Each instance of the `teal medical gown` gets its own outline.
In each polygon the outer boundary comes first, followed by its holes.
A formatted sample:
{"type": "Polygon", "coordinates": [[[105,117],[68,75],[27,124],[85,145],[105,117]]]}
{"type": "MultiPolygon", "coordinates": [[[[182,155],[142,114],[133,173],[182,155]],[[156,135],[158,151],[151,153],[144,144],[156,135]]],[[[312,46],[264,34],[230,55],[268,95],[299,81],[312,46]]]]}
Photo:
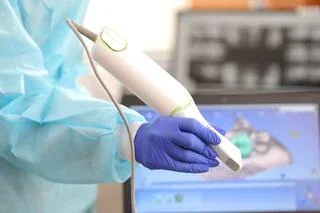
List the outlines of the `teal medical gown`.
{"type": "MultiPolygon", "coordinates": [[[[68,17],[78,22],[82,21],[88,2],[83,0],[0,0],[0,7],[0,213],[77,213],[84,212],[94,204],[96,196],[96,184],[104,182],[123,182],[130,176],[130,163],[124,155],[122,137],[125,132],[123,123],[112,103],[90,97],[75,81],[78,76],[87,72],[89,68],[82,63],[82,50],[75,36],[65,23],[65,18],[68,17]]],[[[143,117],[130,109],[123,107],[131,124],[144,122],[143,117]]]]}

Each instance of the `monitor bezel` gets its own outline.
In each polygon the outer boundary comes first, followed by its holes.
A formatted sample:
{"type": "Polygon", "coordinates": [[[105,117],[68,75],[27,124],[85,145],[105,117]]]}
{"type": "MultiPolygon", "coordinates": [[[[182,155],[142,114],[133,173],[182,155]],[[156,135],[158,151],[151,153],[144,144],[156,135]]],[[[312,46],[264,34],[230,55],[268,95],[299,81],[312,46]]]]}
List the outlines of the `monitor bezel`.
{"type": "MultiPolygon", "coordinates": [[[[248,91],[244,92],[226,91],[221,91],[216,94],[212,91],[204,92],[192,95],[196,103],[201,105],[212,104],[218,105],[233,104],[285,104],[296,103],[300,104],[307,103],[313,103],[318,104],[318,112],[320,108],[320,89],[316,89],[314,90],[308,90],[270,91],[248,91]]],[[[130,179],[123,184],[123,208],[125,213],[131,212],[131,204],[130,187],[131,189],[130,179]]],[[[122,104],[128,107],[139,105],[145,105],[140,99],[135,96],[131,94],[132,95],[125,95],[122,99],[122,104]]],[[[320,213],[320,209],[315,211],[281,211],[281,213],[307,213],[311,212],[316,213],[320,213]]],[[[251,213],[265,213],[263,212],[257,211],[251,213]]],[[[268,213],[273,212],[278,212],[276,211],[268,211],[268,213]]]]}

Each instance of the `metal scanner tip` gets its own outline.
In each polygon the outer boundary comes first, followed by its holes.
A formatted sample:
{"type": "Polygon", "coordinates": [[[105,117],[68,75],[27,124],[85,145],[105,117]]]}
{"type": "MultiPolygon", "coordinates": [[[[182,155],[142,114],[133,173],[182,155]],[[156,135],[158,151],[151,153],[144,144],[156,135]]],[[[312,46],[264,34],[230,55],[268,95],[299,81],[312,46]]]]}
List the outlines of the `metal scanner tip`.
{"type": "Polygon", "coordinates": [[[80,25],[69,19],[67,19],[67,22],[71,22],[78,31],[79,32],[83,35],[89,39],[94,42],[97,40],[98,36],[97,34],[87,29],[80,25]]]}

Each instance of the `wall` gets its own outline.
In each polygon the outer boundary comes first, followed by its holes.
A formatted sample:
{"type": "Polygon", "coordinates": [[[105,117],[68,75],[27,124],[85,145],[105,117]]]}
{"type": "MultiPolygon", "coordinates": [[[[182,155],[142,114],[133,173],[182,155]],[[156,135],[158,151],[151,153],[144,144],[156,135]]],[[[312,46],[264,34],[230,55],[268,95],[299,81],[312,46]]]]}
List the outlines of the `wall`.
{"type": "Polygon", "coordinates": [[[99,31],[102,27],[106,25],[114,27],[119,32],[126,36],[131,41],[140,46],[144,51],[152,51],[156,50],[167,51],[171,48],[174,41],[175,21],[175,14],[177,9],[183,9],[188,7],[188,0],[108,0],[91,0],[89,5],[87,17],[85,21],[85,25],[97,31],[99,31]]]}

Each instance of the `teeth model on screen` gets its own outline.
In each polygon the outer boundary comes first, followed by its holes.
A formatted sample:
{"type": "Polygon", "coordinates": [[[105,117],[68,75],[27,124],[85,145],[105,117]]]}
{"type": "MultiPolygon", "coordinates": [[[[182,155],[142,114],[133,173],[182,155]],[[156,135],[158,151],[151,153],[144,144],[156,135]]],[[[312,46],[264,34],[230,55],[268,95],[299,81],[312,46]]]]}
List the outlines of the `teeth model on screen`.
{"type": "Polygon", "coordinates": [[[237,116],[233,127],[226,132],[225,136],[240,148],[243,160],[243,166],[242,170],[236,173],[232,172],[228,169],[222,166],[206,173],[201,176],[207,180],[226,180],[245,179],[267,170],[291,164],[292,162],[292,158],[291,154],[286,147],[282,144],[266,130],[257,129],[247,120],[243,117],[237,116]]]}
{"type": "Polygon", "coordinates": [[[189,92],[174,78],[142,52],[130,45],[110,28],[104,28],[101,33],[97,35],[77,24],[76,26],[79,32],[94,42],[92,49],[92,57],[103,67],[137,96],[145,103],[152,108],[160,115],[166,115],[193,118],[209,128],[217,134],[221,139],[221,144],[211,147],[218,153],[218,158],[228,166],[232,170],[237,171],[242,168],[242,159],[240,150],[226,138],[214,129],[205,119],[201,114],[189,92]]]}

